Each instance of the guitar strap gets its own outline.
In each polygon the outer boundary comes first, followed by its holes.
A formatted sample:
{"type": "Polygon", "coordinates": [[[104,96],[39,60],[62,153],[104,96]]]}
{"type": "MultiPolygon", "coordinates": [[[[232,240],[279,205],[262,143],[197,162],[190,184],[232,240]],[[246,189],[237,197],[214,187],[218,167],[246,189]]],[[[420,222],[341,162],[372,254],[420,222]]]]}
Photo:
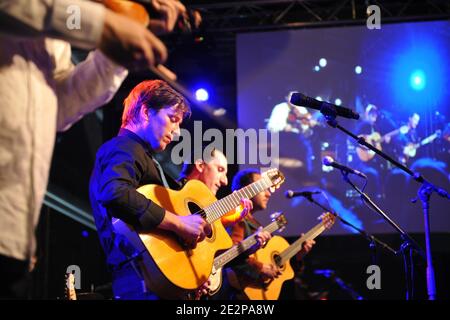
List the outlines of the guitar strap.
{"type": "Polygon", "coordinates": [[[155,165],[159,172],[161,178],[162,184],[163,182],[164,187],[169,188],[170,188],[169,184],[166,178],[162,167],[158,161],[152,156],[151,157],[155,165]]]}

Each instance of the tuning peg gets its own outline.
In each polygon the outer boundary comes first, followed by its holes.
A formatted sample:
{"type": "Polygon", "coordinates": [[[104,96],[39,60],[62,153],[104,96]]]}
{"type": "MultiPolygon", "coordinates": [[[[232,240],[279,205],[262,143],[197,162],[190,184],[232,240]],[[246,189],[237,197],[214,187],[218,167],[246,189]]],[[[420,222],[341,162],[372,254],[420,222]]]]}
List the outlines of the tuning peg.
{"type": "Polygon", "coordinates": [[[278,211],[273,213],[270,215],[271,220],[277,220],[283,213],[282,211],[278,211]]]}

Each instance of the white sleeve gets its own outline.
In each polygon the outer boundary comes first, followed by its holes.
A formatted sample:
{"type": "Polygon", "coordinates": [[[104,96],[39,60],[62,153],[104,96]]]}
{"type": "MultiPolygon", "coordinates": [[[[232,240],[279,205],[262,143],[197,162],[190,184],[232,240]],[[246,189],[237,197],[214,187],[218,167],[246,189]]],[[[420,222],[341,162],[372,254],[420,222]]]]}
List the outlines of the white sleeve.
{"type": "Polygon", "coordinates": [[[115,94],[128,74],[127,70],[111,61],[98,50],[90,52],[86,60],[74,66],[70,60],[71,53],[70,46],[65,42],[53,40],[55,48],[55,65],[54,78],[56,82],[56,92],[58,99],[58,119],[57,125],[58,131],[62,131],[66,130],[74,123],[80,119],[86,114],[91,112],[109,102],[115,94]]]}
{"type": "Polygon", "coordinates": [[[0,32],[9,35],[25,37],[41,37],[46,36],[64,40],[78,47],[86,49],[94,48],[99,41],[103,30],[104,18],[106,9],[103,5],[90,1],[76,0],[3,0],[0,3],[0,32]]]}
{"type": "Polygon", "coordinates": [[[289,107],[287,103],[280,103],[273,108],[272,112],[267,125],[267,129],[273,132],[277,132],[282,131],[284,130],[287,124],[287,120],[289,113],[289,107]]]}

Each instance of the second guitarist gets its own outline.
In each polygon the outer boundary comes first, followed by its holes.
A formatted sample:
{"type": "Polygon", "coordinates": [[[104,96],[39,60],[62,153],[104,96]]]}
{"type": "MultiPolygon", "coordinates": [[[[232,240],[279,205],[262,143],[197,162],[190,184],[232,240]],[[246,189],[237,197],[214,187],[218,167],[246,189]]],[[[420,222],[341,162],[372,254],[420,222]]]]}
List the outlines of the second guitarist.
{"type": "MultiPolygon", "coordinates": [[[[277,277],[282,273],[274,264],[264,264],[257,261],[256,259],[250,258],[248,253],[242,255],[231,263],[232,274],[227,268],[224,271],[224,283],[228,275],[234,274],[239,278],[245,281],[256,281],[256,282],[269,280],[277,277]]],[[[241,221],[233,225],[229,230],[232,239],[234,244],[238,243],[256,232],[262,226],[254,216],[255,212],[266,210],[271,193],[267,191],[261,192],[251,199],[253,203],[253,210],[241,221]]],[[[260,175],[259,171],[254,169],[246,169],[237,173],[232,182],[232,190],[237,190],[259,179],[260,175]]],[[[225,299],[247,299],[245,294],[233,281],[232,277],[229,277],[230,284],[223,286],[223,291],[218,293],[218,297],[225,299]],[[222,292],[227,290],[229,292],[222,292]]],[[[300,257],[310,251],[315,241],[307,241],[299,254],[300,257]]]]}

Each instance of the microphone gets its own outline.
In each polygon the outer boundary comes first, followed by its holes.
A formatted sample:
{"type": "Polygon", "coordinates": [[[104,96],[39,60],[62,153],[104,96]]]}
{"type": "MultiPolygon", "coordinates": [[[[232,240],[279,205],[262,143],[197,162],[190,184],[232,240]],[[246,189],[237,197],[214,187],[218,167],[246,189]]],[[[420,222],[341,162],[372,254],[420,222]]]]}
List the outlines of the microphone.
{"type": "Polygon", "coordinates": [[[285,192],[285,196],[288,198],[291,198],[301,196],[309,198],[310,197],[314,194],[319,194],[322,192],[320,191],[298,191],[288,190],[285,192]]]}
{"type": "Polygon", "coordinates": [[[367,176],[363,173],[359,171],[348,167],[338,163],[331,157],[329,156],[325,156],[322,161],[323,165],[328,166],[334,167],[334,168],[345,171],[345,172],[354,174],[359,176],[365,179],[367,179],[367,176]]]}
{"type": "Polygon", "coordinates": [[[359,114],[355,112],[351,109],[331,104],[332,103],[317,100],[313,98],[306,96],[301,93],[297,92],[292,92],[289,99],[290,103],[296,106],[301,106],[318,110],[326,116],[333,116],[337,115],[345,118],[352,119],[359,119],[359,114]]]}

